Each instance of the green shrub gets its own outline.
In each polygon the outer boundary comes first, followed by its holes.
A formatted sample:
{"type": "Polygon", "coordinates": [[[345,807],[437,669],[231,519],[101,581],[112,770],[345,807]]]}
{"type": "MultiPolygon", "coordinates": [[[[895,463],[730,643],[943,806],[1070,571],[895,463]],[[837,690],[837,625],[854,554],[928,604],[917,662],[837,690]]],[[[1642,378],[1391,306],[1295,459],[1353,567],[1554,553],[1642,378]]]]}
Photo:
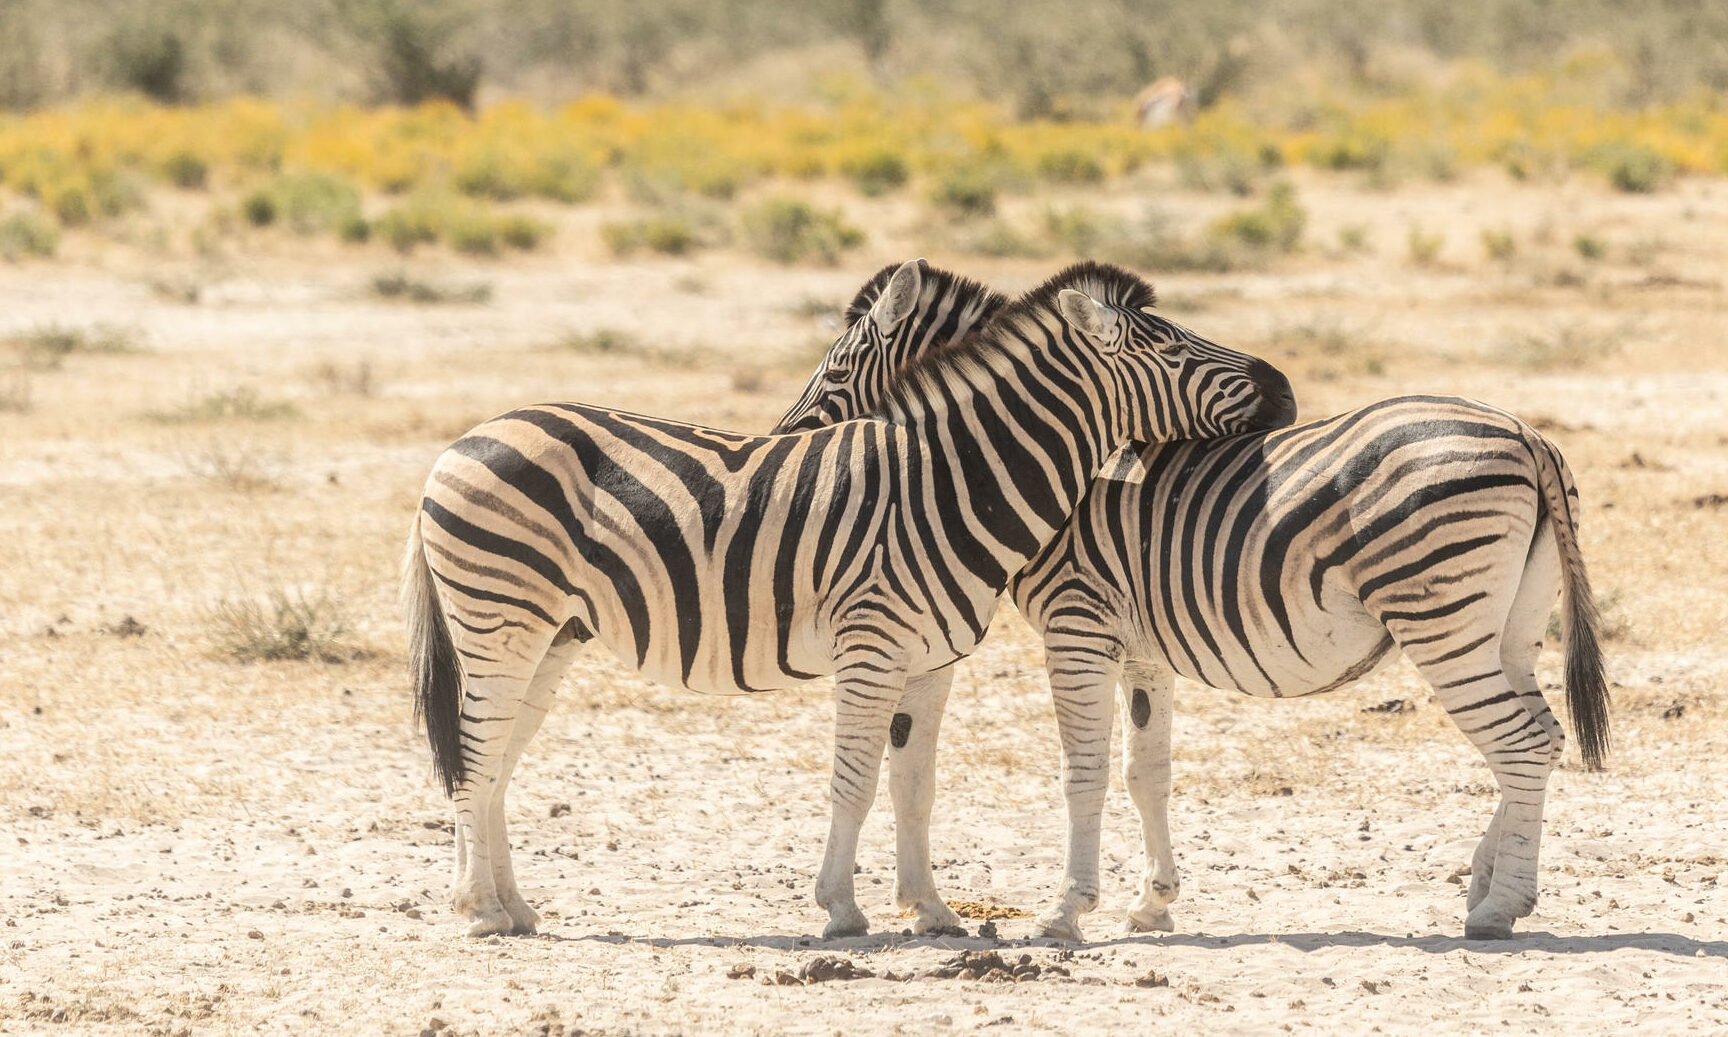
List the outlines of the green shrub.
{"type": "Polygon", "coordinates": [[[372,231],[372,225],[357,213],[344,219],[338,229],[338,234],[342,241],[349,243],[364,243],[370,239],[372,231]]]}
{"type": "Polygon", "coordinates": [[[899,153],[884,149],[879,149],[848,157],[840,163],[840,172],[850,179],[859,192],[870,197],[880,196],[901,188],[910,177],[907,162],[899,153]]]}
{"type": "Polygon", "coordinates": [[[1419,226],[1411,225],[1407,239],[1409,255],[1413,264],[1420,266],[1428,266],[1434,263],[1445,243],[1445,235],[1439,232],[1431,233],[1425,232],[1419,226]]]}
{"type": "Polygon", "coordinates": [[[264,227],[273,224],[278,216],[278,206],[275,198],[268,190],[260,189],[249,193],[241,202],[241,212],[246,221],[256,227],[264,227]]]}
{"type": "Polygon", "coordinates": [[[1257,207],[1240,210],[1222,218],[1212,225],[1209,235],[1216,239],[1256,250],[1278,253],[1288,253],[1297,249],[1307,218],[1306,210],[1298,203],[1294,187],[1287,183],[1278,183],[1271,188],[1263,204],[1257,207]]]}
{"type": "Polygon", "coordinates": [[[937,181],[930,191],[930,200],[940,209],[958,218],[986,217],[995,214],[998,188],[994,178],[985,171],[973,168],[964,168],[951,171],[937,181]]]}
{"type": "Polygon", "coordinates": [[[1514,258],[1517,253],[1517,243],[1510,230],[1485,229],[1480,233],[1486,256],[1492,260],[1506,262],[1514,258]]]}
{"type": "Polygon", "coordinates": [[[552,232],[552,228],[542,221],[519,215],[511,215],[500,218],[497,223],[499,236],[506,246],[525,251],[535,250],[552,232]]]}
{"type": "Polygon", "coordinates": [[[1601,238],[1585,233],[1578,233],[1573,240],[1574,251],[1583,259],[1593,261],[1601,259],[1606,255],[1607,249],[1606,245],[1601,238]]]}
{"type": "Polygon", "coordinates": [[[441,285],[410,277],[403,272],[375,276],[371,284],[373,292],[382,298],[426,304],[480,304],[491,300],[493,290],[491,285],[483,282],[456,286],[441,285]]]}
{"type": "Polygon", "coordinates": [[[1106,171],[1103,165],[1092,153],[1078,149],[1066,149],[1044,153],[1037,158],[1036,167],[1038,175],[1045,180],[1065,184],[1095,184],[1104,180],[1106,171]]]}
{"type": "Polygon", "coordinates": [[[1666,156],[1648,147],[1635,144],[1621,144],[1608,149],[1602,160],[1611,184],[1620,191],[1631,193],[1651,193],[1663,186],[1674,174],[1673,164],[1666,156]]]}
{"type": "Polygon", "coordinates": [[[600,170],[583,155],[574,152],[543,157],[540,165],[532,171],[528,180],[529,193],[567,204],[581,203],[592,197],[600,182],[600,170]]]}
{"type": "Polygon", "coordinates": [[[1046,212],[1044,221],[1046,233],[1066,252],[1079,259],[1097,258],[1105,236],[1105,227],[1097,213],[1081,204],[1061,209],[1052,208],[1046,212]]]}
{"type": "Polygon", "coordinates": [[[219,391],[183,404],[171,411],[151,413],[147,416],[156,421],[169,424],[190,423],[235,419],[249,421],[273,421],[298,417],[299,411],[293,404],[286,401],[275,401],[262,399],[254,388],[241,387],[230,390],[219,391]]]}
{"type": "Polygon", "coordinates": [[[6,337],[0,342],[16,350],[23,367],[31,369],[53,370],[61,367],[66,357],[75,354],[125,354],[139,351],[134,332],[107,325],[97,325],[80,328],[54,324],[6,337]]]}
{"type": "Polygon", "coordinates": [[[845,222],[839,210],[820,210],[799,199],[780,197],[769,199],[745,211],[740,219],[745,240],[752,251],[781,263],[790,263],[809,257],[816,257],[827,263],[834,263],[843,251],[859,246],[866,239],[863,231],[845,222]]]}
{"type": "Polygon", "coordinates": [[[208,165],[201,157],[185,151],[177,151],[170,155],[162,164],[162,174],[176,187],[187,190],[202,190],[207,186],[209,170],[208,165]]]}
{"type": "Polygon", "coordinates": [[[436,243],[439,239],[439,229],[431,211],[426,206],[409,203],[392,209],[375,222],[373,229],[378,236],[398,252],[407,253],[419,245],[436,243]]]}
{"type": "Polygon", "coordinates": [[[1191,189],[1206,191],[1226,191],[1244,197],[1251,195],[1268,166],[1264,161],[1234,149],[1228,149],[1204,155],[1185,150],[1176,155],[1176,169],[1179,181],[1191,189]]]}
{"type": "Polygon", "coordinates": [[[1323,168],[1340,171],[1353,170],[1378,170],[1384,166],[1391,152],[1391,142],[1383,137],[1358,133],[1350,133],[1324,140],[1314,145],[1309,157],[1314,164],[1323,168]]]}
{"type": "Polygon", "coordinates": [[[694,249],[699,243],[695,229],[689,220],[679,215],[663,214],[636,220],[607,223],[601,227],[602,238],[615,255],[626,256],[645,248],[654,252],[670,255],[682,255],[694,249]]]}
{"type": "Polygon", "coordinates": [[[37,211],[18,211],[0,221],[0,258],[10,262],[26,256],[53,257],[59,245],[61,231],[55,222],[37,211]]]}

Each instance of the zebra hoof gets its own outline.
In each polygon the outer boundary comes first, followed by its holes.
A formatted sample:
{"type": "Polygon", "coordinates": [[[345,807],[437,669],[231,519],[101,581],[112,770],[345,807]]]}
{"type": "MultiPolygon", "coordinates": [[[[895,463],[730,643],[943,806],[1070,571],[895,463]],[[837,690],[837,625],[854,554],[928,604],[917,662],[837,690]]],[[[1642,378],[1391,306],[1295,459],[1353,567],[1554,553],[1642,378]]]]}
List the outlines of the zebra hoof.
{"type": "Polygon", "coordinates": [[[1172,914],[1166,909],[1155,912],[1130,912],[1127,917],[1125,927],[1128,932],[1136,933],[1155,932],[1174,932],[1176,928],[1172,914]]]}
{"type": "Polygon", "coordinates": [[[964,929],[960,916],[943,903],[940,910],[923,911],[919,910],[912,929],[915,934],[921,935],[933,933],[940,933],[964,929]]]}
{"type": "Polygon", "coordinates": [[[1085,939],[1077,921],[1057,913],[1051,913],[1040,918],[1036,926],[1036,934],[1041,937],[1072,943],[1084,943],[1085,939]]]}
{"type": "Polygon", "coordinates": [[[845,911],[836,911],[823,931],[822,938],[826,940],[863,936],[868,934],[868,922],[864,915],[855,906],[845,911]]]}
{"type": "Polygon", "coordinates": [[[1466,924],[1465,936],[1466,940],[1507,940],[1512,938],[1513,932],[1511,923],[1477,924],[1466,924]]]}
{"type": "Polygon", "coordinates": [[[488,913],[477,917],[471,916],[472,920],[467,932],[468,937],[483,937],[495,935],[510,935],[515,933],[515,924],[508,914],[501,910],[495,914],[488,913]]]}

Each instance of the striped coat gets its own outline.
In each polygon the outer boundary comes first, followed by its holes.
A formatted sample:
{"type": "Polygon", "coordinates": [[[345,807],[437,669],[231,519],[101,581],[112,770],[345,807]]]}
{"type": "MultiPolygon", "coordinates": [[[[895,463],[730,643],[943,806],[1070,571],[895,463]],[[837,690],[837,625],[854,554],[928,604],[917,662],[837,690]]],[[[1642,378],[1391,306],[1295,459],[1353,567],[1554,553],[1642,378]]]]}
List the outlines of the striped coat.
{"type": "MultiPolygon", "coordinates": [[[[1363,676],[1397,647],[1416,663],[1462,730],[1481,749],[1502,787],[1503,801],[1474,856],[1468,935],[1504,937],[1533,904],[1543,791],[1564,740],[1533,676],[1551,605],[1564,589],[1567,698],[1586,764],[1598,767],[1607,748],[1607,698],[1590,591],[1576,537],[1576,488],[1555,445],[1517,418],[1475,402],[1451,398],[1408,396],[1300,427],[1206,442],[1153,444],[1125,452],[1106,467],[1063,530],[1012,582],[1016,603],[1043,637],[1063,748],[1069,823],[1067,866],[1059,904],[1039,920],[1044,934],[1079,940],[1078,915],[1097,906],[1099,821],[1106,781],[1114,690],[1122,681],[1126,712],[1125,781],[1142,816],[1148,866],[1129,922],[1141,929],[1172,929],[1168,906],[1179,888],[1165,820],[1170,781],[1169,738],[1173,674],[1258,696],[1301,696],[1335,689],[1363,676]]],[[[875,385],[845,385],[846,399],[866,405],[892,388],[892,375],[875,385]]]]}
{"type": "MultiPolygon", "coordinates": [[[[516,761],[549,707],[552,691],[579,646],[594,641],[651,679],[717,694],[762,691],[834,674],[838,696],[831,832],[816,891],[832,937],[866,931],[851,884],[857,835],[874,794],[882,752],[898,703],[925,695],[922,679],[975,648],[1009,579],[1056,534],[1104,457],[1127,439],[1222,434],[1266,425],[1281,376],[1253,357],[1221,350],[1180,354],[1146,329],[1137,302],[1146,288],[1129,274],[1088,264],[1069,269],[993,317],[985,331],[911,365],[878,416],[780,436],[748,436],[578,403],[523,407],[482,424],[445,451],[433,467],[411,535],[406,573],[416,695],[440,775],[456,801],[458,869],[455,903],[477,933],[532,930],[538,919],[517,891],[503,821],[504,791],[516,761]]],[[[916,332],[925,281],[921,263],[903,264],[847,335],[885,339],[916,332]]],[[[901,889],[927,927],[952,923],[931,878],[901,889]]]]}

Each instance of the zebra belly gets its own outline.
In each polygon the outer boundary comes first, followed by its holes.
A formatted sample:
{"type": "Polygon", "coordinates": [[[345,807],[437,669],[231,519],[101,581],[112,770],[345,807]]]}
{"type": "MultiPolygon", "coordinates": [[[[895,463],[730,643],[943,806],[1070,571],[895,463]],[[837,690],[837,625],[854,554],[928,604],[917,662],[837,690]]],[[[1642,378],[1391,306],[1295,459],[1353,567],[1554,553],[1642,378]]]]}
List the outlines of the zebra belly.
{"type": "Polygon", "coordinates": [[[1174,672],[1212,687],[1259,697],[1299,697],[1338,689],[1371,672],[1391,657],[1394,645],[1384,626],[1368,614],[1353,590],[1343,578],[1328,577],[1323,583],[1319,602],[1286,600],[1290,633],[1265,616],[1246,616],[1243,637],[1214,636],[1215,643],[1192,637],[1184,639],[1181,650],[1171,650],[1172,639],[1142,630],[1136,638],[1142,652],[1164,659],[1174,672]]]}

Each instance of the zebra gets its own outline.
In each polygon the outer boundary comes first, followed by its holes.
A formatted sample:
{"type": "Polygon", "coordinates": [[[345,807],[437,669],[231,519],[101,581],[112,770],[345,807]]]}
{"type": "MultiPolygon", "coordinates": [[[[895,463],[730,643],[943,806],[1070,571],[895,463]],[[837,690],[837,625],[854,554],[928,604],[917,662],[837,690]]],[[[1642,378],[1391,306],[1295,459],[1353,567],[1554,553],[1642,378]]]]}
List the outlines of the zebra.
{"type": "Polygon", "coordinates": [[[869,406],[851,395],[854,387],[885,386],[916,358],[963,341],[970,332],[985,325],[1008,300],[979,283],[915,259],[921,274],[921,295],[917,305],[892,336],[870,337],[855,333],[901,265],[888,263],[863,285],[842,314],[845,331],[823,357],[795,403],[773,427],[773,433],[805,431],[869,413],[886,394],[874,391],[869,406]]]}
{"type": "MultiPolygon", "coordinates": [[[[1502,791],[1500,803],[1472,858],[1466,937],[1510,938],[1514,919],[1530,914],[1536,900],[1536,865],[1547,776],[1562,754],[1565,739],[1533,675],[1551,608],[1563,591],[1566,698],[1586,767],[1599,769],[1609,746],[1608,699],[1593,600],[1577,539],[1575,482],[1558,448],[1527,423],[1487,405],[1449,396],[1393,398],[1322,421],[1206,442],[1159,443],[1125,451],[1105,467],[1057,538],[1010,581],[1016,606],[1042,637],[1064,758],[1063,783],[1070,821],[1060,901],[1037,920],[1041,935],[1082,941],[1078,916],[1097,907],[1099,834],[1117,686],[1126,710],[1123,778],[1142,820],[1146,865],[1127,923],[1135,931],[1174,930],[1169,907],[1180,889],[1167,823],[1173,675],[1256,696],[1291,697],[1336,690],[1368,674],[1398,648],[1412,659],[1452,718],[1483,754],[1502,791]]],[[[892,371],[883,382],[835,387],[862,407],[892,390],[892,371]]]]}
{"type": "MultiPolygon", "coordinates": [[[[755,437],[573,402],[522,407],[478,425],[436,459],[410,530],[404,573],[412,686],[441,784],[455,804],[457,873],[452,905],[471,920],[470,934],[532,931],[540,920],[518,892],[505,832],[504,793],[516,762],[545,716],[557,681],[583,643],[594,640],[649,679],[711,694],[753,693],[836,676],[836,720],[830,827],[815,900],[830,913],[825,939],[867,932],[852,883],[858,833],[874,795],[885,741],[928,756],[936,730],[909,730],[901,716],[940,714],[948,683],[936,675],[979,643],[1009,578],[1058,532],[1104,458],[1128,440],[1227,435],[1281,420],[1289,383],[1265,361],[1219,347],[1182,349],[1140,311],[1150,288],[1114,266],[1076,264],[997,312],[984,330],[911,364],[872,416],[797,433],[755,437]]],[[[904,333],[922,295],[923,264],[903,263],[848,333],[873,344],[904,333]]],[[[897,874],[897,899],[914,910],[921,931],[959,922],[936,892],[925,845],[908,856],[927,862],[924,875],[897,874]]],[[[907,813],[927,815],[932,783],[922,780],[907,813]]]]}

